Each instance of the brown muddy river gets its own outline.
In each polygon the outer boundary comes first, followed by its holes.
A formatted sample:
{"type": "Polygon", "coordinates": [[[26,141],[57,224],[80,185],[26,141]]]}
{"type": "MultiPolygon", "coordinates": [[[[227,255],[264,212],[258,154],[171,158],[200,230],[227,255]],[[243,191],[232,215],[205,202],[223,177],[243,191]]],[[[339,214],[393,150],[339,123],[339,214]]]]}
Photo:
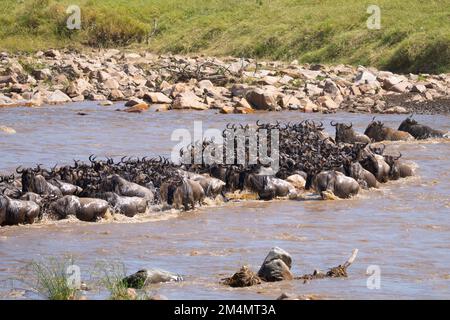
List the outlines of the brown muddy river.
{"type": "MultiPolygon", "coordinates": [[[[309,201],[233,202],[222,206],[206,207],[185,214],[165,213],[157,217],[123,218],[116,222],[87,223],[76,221],[64,221],[0,228],[0,298],[37,298],[24,284],[14,281],[23,267],[32,260],[72,254],[80,267],[83,280],[89,281],[91,269],[101,261],[124,263],[129,273],[144,267],[164,269],[184,275],[185,282],[156,285],[150,290],[174,299],[274,299],[283,292],[298,294],[313,294],[323,298],[351,299],[450,298],[450,140],[438,140],[389,144],[387,151],[401,150],[404,162],[415,163],[416,176],[385,184],[378,190],[364,191],[351,200],[325,201],[309,201]],[[349,278],[316,280],[306,283],[298,280],[264,284],[248,288],[233,289],[220,285],[220,279],[232,274],[246,263],[256,272],[272,246],[280,246],[293,256],[293,273],[299,275],[312,272],[316,268],[323,270],[344,263],[354,247],[359,249],[358,257],[349,270],[349,278]],[[367,284],[367,268],[374,265],[381,269],[380,289],[368,289],[367,284]]],[[[282,121],[300,121],[306,118],[325,121],[329,133],[335,134],[328,124],[330,120],[352,122],[358,131],[363,131],[373,115],[339,113],[328,115],[291,112],[244,115],[220,115],[213,111],[130,114],[114,111],[115,107],[102,107],[88,103],[61,107],[0,109],[0,124],[14,128],[18,133],[9,135],[0,132],[0,173],[10,172],[18,165],[34,165],[38,163],[49,165],[70,163],[74,159],[86,160],[93,153],[100,156],[149,155],[168,155],[176,142],[170,141],[172,130],[179,128],[193,129],[193,120],[202,120],[204,128],[223,128],[227,122],[282,121]],[[87,112],[87,116],[76,116],[77,111],[87,112]]],[[[419,116],[417,121],[445,130],[450,130],[450,115],[419,116]]],[[[376,117],[392,127],[397,127],[406,116],[382,115],[376,117]]],[[[107,291],[94,290],[87,293],[88,298],[108,298],[107,291]]]]}

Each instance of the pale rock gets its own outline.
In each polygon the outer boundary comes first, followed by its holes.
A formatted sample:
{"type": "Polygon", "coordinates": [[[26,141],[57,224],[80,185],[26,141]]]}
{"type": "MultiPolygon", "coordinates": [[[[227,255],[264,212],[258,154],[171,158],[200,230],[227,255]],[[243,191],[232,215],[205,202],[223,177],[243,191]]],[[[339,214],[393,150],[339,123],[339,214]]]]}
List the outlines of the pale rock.
{"type": "Polygon", "coordinates": [[[385,110],[384,113],[389,114],[407,114],[408,112],[409,111],[405,108],[400,106],[395,106],[385,110]]]}
{"type": "Polygon", "coordinates": [[[123,92],[118,89],[115,89],[111,90],[109,97],[110,100],[115,101],[122,101],[125,97],[123,93],[123,92]]]}
{"type": "Polygon", "coordinates": [[[306,181],[302,176],[298,174],[294,174],[286,178],[286,181],[292,184],[295,188],[300,189],[304,189],[306,182],[306,181]]]}
{"type": "Polygon", "coordinates": [[[252,89],[247,92],[245,96],[246,99],[254,109],[261,110],[275,110],[277,107],[276,99],[273,93],[269,91],[258,88],[254,89],[252,89]]]}
{"type": "Polygon", "coordinates": [[[421,84],[416,84],[411,88],[411,92],[415,92],[422,93],[426,92],[427,89],[426,89],[425,85],[421,84]]]}
{"type": "Polygon", "coordinates": [[[212,89],[214,88],[214,84],[209,80],[202,80],[198,82],[197,86],[201,89],[203,90],[204,89],[212,89]]]}
{"type": "Polygon", "coordinates": [[[207,110],[208,106],[202,102],[200,100],[192,91],[189,91],[178,94],[173,102],[172,108],[175,109],[186,109],[203,110],[207,110]]]}
{"type": "Polygon", "coordinates": [[[45,99],[44,97],[44,102],[48,104],[63,104],[72,101],[70,97],[60,90],[57,90],[53,92],[49,92],[49,93],[45,99]]]}
{"type": "Polygon", "coordinates": [[[170,104],[172,103],[172,99],[171,99],[162,93],[160,92],[149,92],[151,93],[146,93],[143,98],[146,100],[150,101],[151,103],[160,104],[170,104]]]}
{"type": "Polygon", "coordinates": [[[355,78],[355,84],[367,84],[378,83],[377,78],[376,76],[369,71],[365,70],[360,70],[355,78]]]}
{"type": "Polygon", "coordinates": [[[407,91],[411,86],[411,84],[409,82],[405,81],[398,83],[392,86],[389,90],[394,92],[403,93],[407,91]]]}
{"type": "Polygon", "coordinates": [[[126,103],[125,102],[125,107],[131,107],[138,104],[145,103],[143,100],[135,97],[131,97],[131,99],[130,97],[126,103]]]}
{"type": "Polygon", "coordinates": [[[149,105],[147,103],[143,102],[143,103],[136,104],[131,107],[128,108],[124,110],[125,112],[132,113],[141,113],[148,110],[149,109],[149,105]]]}
{"type": "Polygon", "coordinates": [[[119,83],[113,78],[109,78],[111,79],[107,79],[103,84],[103,87],[106,89],[111,89],[109,90],[115,89],[119,89],[119,83]]]}

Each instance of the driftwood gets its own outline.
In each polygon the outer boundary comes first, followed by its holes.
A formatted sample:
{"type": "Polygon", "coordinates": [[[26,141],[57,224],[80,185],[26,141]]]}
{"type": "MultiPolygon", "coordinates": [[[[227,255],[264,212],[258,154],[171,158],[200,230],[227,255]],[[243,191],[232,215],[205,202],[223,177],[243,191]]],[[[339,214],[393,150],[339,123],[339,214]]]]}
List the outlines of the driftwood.
{"type": "Polygon", "coordinates": [[[261,283],[261,280],[256,273],[250,270],[247,266],[243,266],[240,270],[231,277],[223,279],[222,278],[223,284],[233,287],[246,287],[255,285],[261,283]]]}
{"type": "Polygon", "coordinates": [[[304,280],[305,282],[309,280],[318,279],[329,278],[346,277],[348,276],[347,271],[348,267],[353,263],[356,258],[358,251],[358,249],[354,249],[351,256],[349,258],[345,263],[336,267],[333,267],[330,269],[325,273],[321,272],[320,270],[316,270],[311,274],[307,274],[294,278],[297,279],[304,280]]]}
{"type": "Polygon", "coordinates": [[[170,74],[169,81],[180,82],[187,82],[192,79],[196,79],[197,81],[206,80],[210,80],[213,84],[221,86],[234,81],[240,76],[234,73],[229,70],[230,66],[222,65],[211,61],[207,61],[200,63],[194,63],[176,61],[172,61],[169,63],[159,65],[159,70],[164,71],[170,74]]]}

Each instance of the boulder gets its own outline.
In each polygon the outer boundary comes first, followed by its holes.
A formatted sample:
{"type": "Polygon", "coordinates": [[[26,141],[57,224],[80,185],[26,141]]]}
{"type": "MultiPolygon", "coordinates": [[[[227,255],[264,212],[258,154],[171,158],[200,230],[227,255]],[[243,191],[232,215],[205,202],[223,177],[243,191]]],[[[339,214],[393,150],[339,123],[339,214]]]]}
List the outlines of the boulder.
{"type": "Polygon", "coordinates": [[[110,100],[115,101],[120,101],[124,99],[125,97],[122,91],[118,89],[115,89],[111,90],[109,97],[110,100]]]}
{"type": "Polygon", "coordinates": [[[365,70],[360,70],[362,71],[359,71],[355,78],[355,81],[353,81],[357,84],[367,84],[378,83],[377,78],[376,76],[369,71],[365,70]]]}
{"type": "Polygon", "coordinates": [[[412,86],[411,91],[412,92],[422,93],[426,92],[427,88],[426,89],[425,85],[421,84],[416,84],[412,86]]]}
{"type": "Polygon", "coordinates": [[[406,81],[402,81],[392,86],[389,90],[395,92],[402,93],[407,92],[411,85],[410,83],[406,81]]]}
{"type": "Polygon", "coordinates": [[[158,104],[170,104],[172,103],[172,99],[171,99],[162,93],[160,92],[152,92],[150,93],[146,93],[143,97],[143,99],[150,101],[151,103],[158,104]]]}
{"type": "Polygon", "coordinates": [[[135,97],[130,98],[125,104],[125,107],[131,107],[138,104],[145,103],[143,100],[135,97]]]}
{"type": "Polygon", "coordinates": [[[46,68],[43,68],[45,69],[35,70],[32,73],[33,77],[37,80],[44,80],[51,79],[52,74],[50,69],[46,68]]]}
{"type": "Polygon", "coordinates": [[[49,92],[46,98],[44,98],[44,103],[51,104],[63,104],[72,101],[70,97],[60,90],[57,90],[53,92],[49,92]]]}
{"type": "Polygon", "coordinates": [[[235,108],[231,106],[224,106],[220,109],[220,113],[225,114],[233,114],[235,112],[235,108]]]}
{"type": "Polygon", "coordinates": [[[258,273],[258,276],[265,281],[272,282],[276,281],[289,280],[293,280],[293,275],[290,270],[292,265],[292,259],[289,253],[278,247],[273,247],[269,253],[266,257],[258,273]]]}
{"type": "Polygon", "coordinates": [[[92,85],[86,80],[81,78],[75,80],[70,83],[66,90],[66,94],[70,96],[71,97],[79,96],[80,95],[84,95],[86,91],[88,91],[92,90],[92,85]]]}
{"type": "Polygon", "coordinates": [[[124,110],[125,112],[134,113],[140,113],[149,109],[149,105],[147,103],[143,102],[143,103],[136,104],[131,107],[128,108],[124,110]]]}
{"type": "Polygon", "coordinates": [[[286,181],[292,184],[295,188],[300,189],[304,189],[306,182],[306,180],[302,176],[298,174],[294,174],[286,178],[286,181]]]}
{"type": "Polygon", "coordinates": [[[278,105],[277,105],[275,96],[272,92],[258,88],[256,88],[248,91],[245,96],[246,99],[253,108],[257,110],[272,110],[272,111],[277,109],[278,105]]]}
{"type": "Polygon", "coordinates": [[[110,90],[114,89],[118,89],[119,87],[119,83],[113,78],[109,78],[111,79],[107,79],[103,84],[103,87],[106,89],[110,89],[110,90]]]}
{"type": "Polygon", "coordinates": [[[339,106],[331,97],[327,96],[321,96],[317,99],[317,103],[324,108],[325,108],[329,110],[335,110],[339,108],[339,106]]]}
{"type": "Polygon", "coordinates": [[[200,98],[195,95],[192,91],[189,91],[181,93],[174,99],[172,107],[174,109],[186,109],[203,110],[207,110],[208,106],[202,102],[200,98]]]}

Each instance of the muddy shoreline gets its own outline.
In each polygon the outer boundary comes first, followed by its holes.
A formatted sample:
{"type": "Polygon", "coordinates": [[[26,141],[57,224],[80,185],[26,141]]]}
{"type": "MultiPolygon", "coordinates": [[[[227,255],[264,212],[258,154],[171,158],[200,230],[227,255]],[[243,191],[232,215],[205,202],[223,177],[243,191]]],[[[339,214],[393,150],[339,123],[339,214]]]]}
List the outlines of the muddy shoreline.
{"type": "Polygon", "coordinates": [[[201,56],[182,56],[162,55],[158,56],[148,52],[134,52],[111,49],[83,52],[50,50],[30,55],[19,55],[0,53],[0,108],[20,106],[37,107],[48,104],[60,105],[71,102],[94,101],[105,107],[125,100],[128,112],[141,113],[150,109],[154,111],[181,110],[202,110],[213,109],[226,114],[234,113],[245,114],[263,110],[270,111],[295,110],[308,113],[333,113],[339,111],[358,113],[393,114],[411,113],[430,114],[449,114],[450,75],[409,74],[401,75],[369,68],[344,65],[335,66],[312,64],[300,65],[296,60],[289,64],[276,61],[261,61],[228,57],[220,58],[201,56]]]}

